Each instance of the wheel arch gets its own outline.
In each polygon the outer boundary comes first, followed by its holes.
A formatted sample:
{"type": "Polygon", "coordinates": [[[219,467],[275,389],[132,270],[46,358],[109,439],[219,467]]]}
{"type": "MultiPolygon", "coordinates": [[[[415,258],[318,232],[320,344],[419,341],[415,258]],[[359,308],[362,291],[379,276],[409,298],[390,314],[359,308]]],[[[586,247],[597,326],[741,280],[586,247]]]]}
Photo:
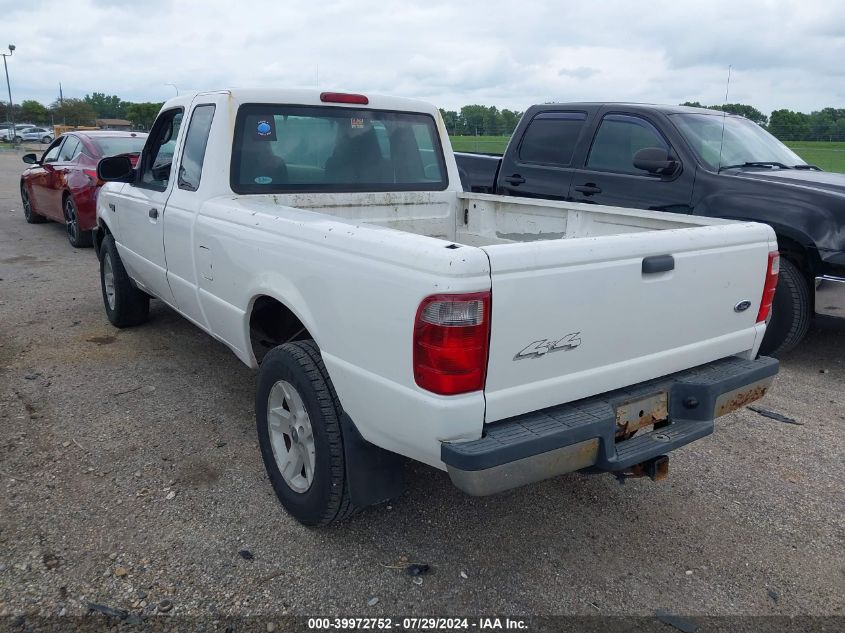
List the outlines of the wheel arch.
{"type": "Polygon", "coordinates": [[[287,342],[299,340],[313,340],[319,346],[309,319],[291,306],[291,302],[280,299],[274,292],[258,291],[250,299],[245,315],[246,343],[252,366],[257,367],[269,351],[275,347],[287,342]]]}

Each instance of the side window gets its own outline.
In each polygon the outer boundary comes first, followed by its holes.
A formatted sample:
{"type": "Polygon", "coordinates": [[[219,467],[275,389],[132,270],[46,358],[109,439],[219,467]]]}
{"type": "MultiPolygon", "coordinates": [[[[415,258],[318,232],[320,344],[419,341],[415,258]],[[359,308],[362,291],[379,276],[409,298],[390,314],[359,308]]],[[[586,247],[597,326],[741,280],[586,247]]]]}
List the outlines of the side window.
{"type": "Polygon", "coordinates": [[[210,130],[215,110],[214,104],[196,106],[194,110],[188,128],[179,171],[178,185],[180,189],[195,191],[199,188],[203,163],[210,130]]]}
{"type": "Polygon", "coordinates": [[[183,116],[183,110],[179,108],[162,113],[155,122],[143,151],[139,180],[139,186],[164,191],[167,187],[171,177],[175,146],[183,116]]]}
{"type": "Polygon", "coordinates": [[[589,155],[586,166],[593,169],[636,174],[645,173],[633,166],[633,157],[639,150],[649,147],[659,147],[669,150],[669,146],[658,131],[647,121],[636,116],[611,114],[604,117],[596,134],[589,155]]]}
{"type": "Polygon", "coordinates": [[[586,120],[586,114],[582,112],[544,112],[534,116],[525,132],[519,148],[519,157],[521,162],[560,166],[569,166],[580,134],[586,120]]]}
{"type": "Polygon", "coordinates": [[[42,157],[42,163],[52,163],[57,161],[61,147],[64,141],[65,141],[65,137],[60,137],[59,139],[55,140],[51,146],[47,149],[45,153],[42,157]]]}
{"type": "Polygon", "coordinates": [[[70,135],[65,142],[60,153],[59,160],[61,162],[69,162],[75,158],[81,150],[79,138],[70,135]]]}

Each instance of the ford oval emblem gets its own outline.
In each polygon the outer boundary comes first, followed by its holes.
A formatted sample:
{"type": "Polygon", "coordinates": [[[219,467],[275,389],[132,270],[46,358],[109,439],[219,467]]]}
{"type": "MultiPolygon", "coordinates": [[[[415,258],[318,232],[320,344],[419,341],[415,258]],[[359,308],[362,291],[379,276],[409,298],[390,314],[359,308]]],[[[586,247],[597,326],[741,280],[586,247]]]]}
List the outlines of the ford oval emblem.
{"type": "Polygon", "coordinates": [[[751,306],[751,302],[748,300],[744,300],[737,303],[734,307],[734,311],[738,313],[743,312],[751,306]]]}

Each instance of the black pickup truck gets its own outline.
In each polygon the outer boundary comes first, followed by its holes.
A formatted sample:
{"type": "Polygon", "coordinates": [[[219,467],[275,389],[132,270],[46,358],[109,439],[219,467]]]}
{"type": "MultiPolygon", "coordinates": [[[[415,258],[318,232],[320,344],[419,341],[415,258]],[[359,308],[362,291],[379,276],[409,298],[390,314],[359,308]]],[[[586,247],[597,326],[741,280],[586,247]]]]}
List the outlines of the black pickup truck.
{"type": "Polygon", "coordinates": [[[524,114],[503,156],[462,153],[456,154],[464,189],[470,191],[647,209],[768,223],[777,233],[781,255],[778,287],[761,353],[774,354],[791,349],[803,338],[814,316],[833,317],[845,324],[845,175],[825,172],[807,163],[761,127],[745,118],[691,107],[617,103],[568,103],[531,106],[524,114]]]}

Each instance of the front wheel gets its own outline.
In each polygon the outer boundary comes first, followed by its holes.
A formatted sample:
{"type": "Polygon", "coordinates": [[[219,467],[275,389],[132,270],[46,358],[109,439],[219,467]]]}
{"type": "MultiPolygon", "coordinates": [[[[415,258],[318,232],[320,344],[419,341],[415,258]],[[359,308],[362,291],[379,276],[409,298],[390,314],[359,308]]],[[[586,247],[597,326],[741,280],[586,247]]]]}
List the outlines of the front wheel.
{"type": "Polygon", "coordinates": [[[63,212],[68,240],[71,245],[76,248],[90,247],[92,244],[92,232],[81,229],[76,206],[72,198],[68,195],[64,201],[63,212]]]}
{"type": "Polygon", "coordinates": [[[108,235],[104,238],[100,251],[100,268],[101,288],[106,312],[111,323],[118,328],[123,328],[141,324],[147,320],[149,312],[149,296],[145,293],[133,286],[120,258],[112,235],[108,235]]]}
{"type": "Polygon", "coordinates": [[[781,254],[778,281],[765,335],[760,347],[760,353],[767,355],[778,355],[793,349],[804,337],[808,330],[812,315],[812,306],[808,284],[798,267],[781,254]]]}
{"type": "Polygon", "coordinates": [[[272,486],[283,507],[298,521],[308,526],[325,525],[344,519],[353,511],[346,479],[343,437],[340,424],[341,407],[322,360],[319,349],[313,341],[298,341],[277,346],[265,356],[261,364],[256,395],[256,423],[261,454],[272,486]]]}

